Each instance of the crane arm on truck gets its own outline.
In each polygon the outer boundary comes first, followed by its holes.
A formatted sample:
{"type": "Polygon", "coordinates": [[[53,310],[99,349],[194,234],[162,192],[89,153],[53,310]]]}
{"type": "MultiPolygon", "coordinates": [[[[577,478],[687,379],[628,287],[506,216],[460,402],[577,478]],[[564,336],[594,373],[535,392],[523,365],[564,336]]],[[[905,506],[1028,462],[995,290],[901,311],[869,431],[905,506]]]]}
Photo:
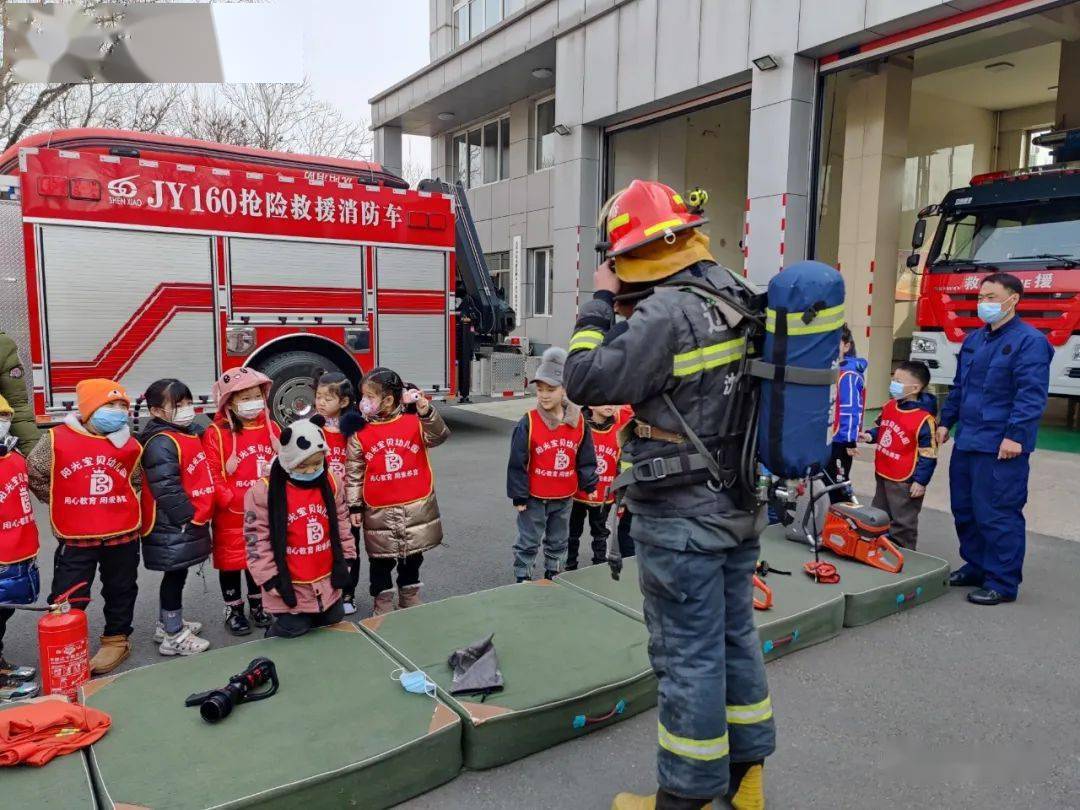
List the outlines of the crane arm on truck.
{"type": "Polygon", "coordinates": [[[419,191],[449,194],[454,198],[456,221],[456,264],[458,276],[466,292],[463,310],[472,316],[476,334],[489,345],[495,344],[511,332],[516,326],[516,316],[512,308],[498,293],[486,264],[463,185],[459,180],[452,185],[438,179],[422,180],[418,185],[419,191]]]}

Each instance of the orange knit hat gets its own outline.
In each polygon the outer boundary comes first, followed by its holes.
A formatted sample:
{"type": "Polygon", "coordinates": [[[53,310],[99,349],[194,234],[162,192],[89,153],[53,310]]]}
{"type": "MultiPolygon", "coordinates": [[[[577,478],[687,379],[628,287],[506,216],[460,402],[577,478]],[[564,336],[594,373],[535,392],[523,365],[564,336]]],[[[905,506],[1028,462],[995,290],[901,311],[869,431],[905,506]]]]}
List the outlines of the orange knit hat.
{"type": "Polygon", "coordinates": [[[93,378],[80,381],[76,387],[76,396],[80,419],[84,422],[88,421],[90,417],[98,408],[109,403],[120,401],[130,408],[130,399],[125,389],[116,381],[100,378],[93,378]]]}

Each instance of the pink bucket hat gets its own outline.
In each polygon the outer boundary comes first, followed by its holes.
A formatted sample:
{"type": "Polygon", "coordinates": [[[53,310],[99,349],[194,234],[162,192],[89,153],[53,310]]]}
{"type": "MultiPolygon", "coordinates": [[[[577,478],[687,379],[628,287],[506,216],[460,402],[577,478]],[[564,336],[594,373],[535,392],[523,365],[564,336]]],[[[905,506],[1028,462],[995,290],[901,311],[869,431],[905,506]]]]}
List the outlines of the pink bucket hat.
{"type": "MultiPolygon", "coordinates": [[[[265,374],[247,367],[235,367],[225,371],[212,387],[212,393],[218,413],[224,413],[233,395],[241,391],[256,387],[261,389],[264,400],[268,399],[272,382],[265,374]]],[[[233,451],[225,462],[226,473],[233,475],[239,463],[234,446],[233,451]]],[[[271,427],[271,417],[268,410],[263,412],[267,426],[270,431],[270,441],[276,453],[279,448],[279,442],[271,427]]]]}
{"type": "Polygon", "coordinates": [[[226,409],[233,394],[257,386],[261,388],[264,398],[268,398],[272,382],[266,375],[254,369],[243,367],[235,367],[225,371],[212,387],[212,395],[214,399],[216,410],[221,411],[226,409]]]}

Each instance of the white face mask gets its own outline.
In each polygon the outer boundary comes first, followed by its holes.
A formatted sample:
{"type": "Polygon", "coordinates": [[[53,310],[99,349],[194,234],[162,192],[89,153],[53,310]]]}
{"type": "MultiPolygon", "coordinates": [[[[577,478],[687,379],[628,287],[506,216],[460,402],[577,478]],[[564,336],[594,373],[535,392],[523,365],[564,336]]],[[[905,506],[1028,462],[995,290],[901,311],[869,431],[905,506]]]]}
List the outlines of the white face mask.
{"type": "Polygon", "coordinates": [[[241,418],[248,419],[253,419],[261,414],[265,409],[265,402],[261,399],[238,403],[236,407],[236,411],[241,418]]]}
{"type": "Polygon", "coordinates": [[[171,422],[176,425],[182,427],[187,427],[193,422],[195,415],[195,410],[193,405],[186,405],[175,409],[171,422]]]}
{"type": "Polygon", "coordinates": [[[7,419],[0,419],[0,440],[6,438],[9,434],[11,426],[11,420],[7,419]]]}

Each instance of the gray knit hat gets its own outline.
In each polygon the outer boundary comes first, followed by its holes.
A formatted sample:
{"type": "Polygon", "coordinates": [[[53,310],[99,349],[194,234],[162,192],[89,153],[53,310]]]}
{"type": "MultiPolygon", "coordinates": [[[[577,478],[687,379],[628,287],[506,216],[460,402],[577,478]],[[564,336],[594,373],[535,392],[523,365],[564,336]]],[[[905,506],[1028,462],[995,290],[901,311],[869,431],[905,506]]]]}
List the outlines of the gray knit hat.
{"type": "Polygon", "coordinates": [[[316,453],[327,451],[327,444],[321,425],[323,417],[317,416],[312,419],[296,420],[282,431],[280,438],[279,462],[286,472],[290,472],[316,453]]]}
{"type": "Polygon", "coordinates": [[[554,386],[563,386],[564,369],[567,353],[565,349],[553,346],[543,351],[541,362],[531,382],[541,381],[554,386]]]}

